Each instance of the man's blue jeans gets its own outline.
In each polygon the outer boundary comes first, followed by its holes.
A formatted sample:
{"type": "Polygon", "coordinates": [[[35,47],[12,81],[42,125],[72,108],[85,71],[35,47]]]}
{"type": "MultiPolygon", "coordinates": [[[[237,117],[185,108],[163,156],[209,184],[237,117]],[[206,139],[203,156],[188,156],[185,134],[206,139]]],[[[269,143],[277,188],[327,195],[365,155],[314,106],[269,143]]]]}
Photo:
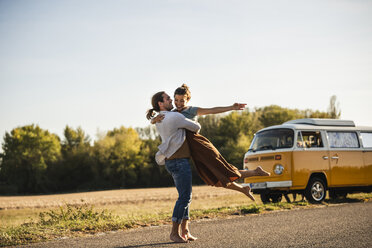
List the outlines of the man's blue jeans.
{"type": "Polygon", "coordinates": [[[192,194],[192,175],[190,163],[188,158],[181,158],[179,159],[166,160],[165,165],[167,170],[172,176],[174,180],[175,185],[179,195],[179,197],[175,204],[172,219],[173,222],[181,223],[183,219],[189,219],[189,207],[191,202],[192,194]]]}

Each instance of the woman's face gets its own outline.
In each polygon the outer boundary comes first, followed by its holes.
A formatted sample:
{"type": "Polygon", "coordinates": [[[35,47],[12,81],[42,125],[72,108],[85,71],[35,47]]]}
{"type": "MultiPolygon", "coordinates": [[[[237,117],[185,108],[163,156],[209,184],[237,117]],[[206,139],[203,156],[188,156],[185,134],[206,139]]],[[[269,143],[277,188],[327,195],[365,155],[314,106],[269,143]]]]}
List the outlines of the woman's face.
{"type": "Polygon", "coordinates": [[[188,99],[187,101],[187,96],[185,95],[177,95],[177,93],[174,97],[174,103],[177,109],[177,111],[182,111],[187,105],[188,99]]]}

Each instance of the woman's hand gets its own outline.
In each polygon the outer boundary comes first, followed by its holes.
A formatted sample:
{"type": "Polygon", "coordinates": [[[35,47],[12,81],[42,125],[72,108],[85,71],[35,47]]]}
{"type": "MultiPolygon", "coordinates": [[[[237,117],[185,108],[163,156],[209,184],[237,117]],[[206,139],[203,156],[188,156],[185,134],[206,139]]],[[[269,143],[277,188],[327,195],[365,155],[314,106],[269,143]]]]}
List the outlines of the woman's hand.
{"type": "Polygon", "coordinates": [[[151,124],[160,123],[165,117],[165,115],[163,114],[158,114],[157,116],[151,119],[151,124]]]}
{"type": "Polygon", "coordinates": [[[232,105],[233,109],[234,110],[243,110],[247,104],[238,103],[235,103],[232,105]]]}

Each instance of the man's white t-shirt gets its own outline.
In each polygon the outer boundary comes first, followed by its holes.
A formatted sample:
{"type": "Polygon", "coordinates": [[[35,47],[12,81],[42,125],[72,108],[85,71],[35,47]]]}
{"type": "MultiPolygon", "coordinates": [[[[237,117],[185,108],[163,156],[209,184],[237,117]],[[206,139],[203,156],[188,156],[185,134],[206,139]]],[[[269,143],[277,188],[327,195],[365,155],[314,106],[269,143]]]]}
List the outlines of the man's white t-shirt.
{"type": "Polygon", "coordinates": [[[200,129],[200,124],[189,119],[177,112],[163,111],[159,113],[164,115],[164,119],[160,123],[156,123],[156,127],[162,141],[162,144],[158,146],[159,150],[156,154],[155,158],[157,163],[160,165],[165,165],[165,159],[170,157],[181,147],[185,140],[186,136],[185,129],[187,129],[193,132],[198,132],[200,129]]]}

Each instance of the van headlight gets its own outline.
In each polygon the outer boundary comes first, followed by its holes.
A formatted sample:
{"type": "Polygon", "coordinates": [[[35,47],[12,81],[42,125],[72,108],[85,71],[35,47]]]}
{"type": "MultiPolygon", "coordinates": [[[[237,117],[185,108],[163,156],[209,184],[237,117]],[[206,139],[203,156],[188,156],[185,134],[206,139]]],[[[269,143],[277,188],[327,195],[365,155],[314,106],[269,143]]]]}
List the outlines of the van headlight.
{"type": "Polygon", "coordinates": [[[275,165],[274,169],[274,173],[278,175],[281,175],[283,173],[284,169],[284,167],[280,164],[276,164],[278,165],[275,165]]]}

